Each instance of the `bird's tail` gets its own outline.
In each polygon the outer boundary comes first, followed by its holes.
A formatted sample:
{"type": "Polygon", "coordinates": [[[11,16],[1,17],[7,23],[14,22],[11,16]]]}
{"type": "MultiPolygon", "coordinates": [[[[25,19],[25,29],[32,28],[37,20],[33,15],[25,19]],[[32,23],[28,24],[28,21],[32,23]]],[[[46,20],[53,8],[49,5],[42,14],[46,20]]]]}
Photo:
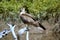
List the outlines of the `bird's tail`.
{"type": "Polygon", "coordinates": [[[43,30],[47,30],[46,29],[43,25],[39,23],[39,25],[43,30]]]}

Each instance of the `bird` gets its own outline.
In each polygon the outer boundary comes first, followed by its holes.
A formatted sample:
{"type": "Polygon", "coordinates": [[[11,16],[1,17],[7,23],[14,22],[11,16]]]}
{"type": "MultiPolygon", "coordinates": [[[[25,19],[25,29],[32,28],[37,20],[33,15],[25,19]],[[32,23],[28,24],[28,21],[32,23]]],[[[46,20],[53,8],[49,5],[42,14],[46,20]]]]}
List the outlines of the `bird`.
{"type": "Polygon", "coordinates": [[[17,40],[17,36],[14,30],[16,26],[15,24],[8,24],[7,22],[7,24],[10,28],[10,30],[15,40],[17,40]]]}
{"type": "Polygon", "coordinates": [[[27,30],[28,32],[30,28],[24,27],[22,28],[18,31],[19,36],[20,35],[21,35],[25,33],[27,30]]]}
{"type": "Polygon", "coordinates": [[[4,29],[4,30],[0,32],[0,38],[2,38],[9,34],[10,32],[10,30],[4,29]]]}
{"type": "Polygon", "coordinates": [[[43,29],[43,30],[47,30],[46,29],[40,22],[35,19],[33,15],[29,14],[30,13],[26,11],[27,9],[26,8],[28,7],[24,6],[23,6],[20,11],[20,15],[19,16],[23,23],[27,25],[33,25],[35,27],[39,27],[43,29]]]}

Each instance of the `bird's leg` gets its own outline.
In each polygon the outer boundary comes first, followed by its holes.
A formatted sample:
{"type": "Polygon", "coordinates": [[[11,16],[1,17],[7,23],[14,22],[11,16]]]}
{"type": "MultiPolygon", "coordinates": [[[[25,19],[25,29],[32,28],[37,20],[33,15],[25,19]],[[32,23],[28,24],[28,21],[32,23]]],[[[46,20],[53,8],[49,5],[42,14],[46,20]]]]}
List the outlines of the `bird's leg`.
{"type": "Polygon", "coordinates": [[[29,29],[29,25],[26,24],[26,26],[27,30],[25,31],[29,31],[30,27],[29,29]]]}
{"type": "Polygon", "coordinates": [[[27,27],[28,27],[27,23],[26,26],[27,27]]]}

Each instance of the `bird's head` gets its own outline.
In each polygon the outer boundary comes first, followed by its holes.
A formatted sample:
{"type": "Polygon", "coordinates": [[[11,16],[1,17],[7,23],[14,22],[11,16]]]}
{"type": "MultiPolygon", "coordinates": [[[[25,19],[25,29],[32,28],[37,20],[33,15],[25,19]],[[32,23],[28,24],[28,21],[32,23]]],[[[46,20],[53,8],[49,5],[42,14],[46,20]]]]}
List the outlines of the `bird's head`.
{"type": "Polygon", "coordinates": [[[20,14],[25,14],[26,12],[24,7],[20,9],[20,14]]]}
{"type": "Polygon", "coordinates": [[[22,14],[29,13],[28,8],[27,6],[23,6],[20,10],[20,14],[22,14]]]}

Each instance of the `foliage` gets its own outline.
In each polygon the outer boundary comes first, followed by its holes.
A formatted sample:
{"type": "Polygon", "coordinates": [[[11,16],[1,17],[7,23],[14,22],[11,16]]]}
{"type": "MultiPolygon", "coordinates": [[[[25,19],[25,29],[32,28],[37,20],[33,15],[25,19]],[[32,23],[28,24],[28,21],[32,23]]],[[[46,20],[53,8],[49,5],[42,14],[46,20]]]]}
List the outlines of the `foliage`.
{"type": "Polygon", "coordinates": [[[56,14],[60,14],[60,0],[0,0],[0,14],[3,16],[0,16],[0,19],[2,17],[5,21],[7,17],[8,18],[9,16],[9,19],[12,15],[12,18],[16,18],[18,17],[20,8],[25,5],[27,6],[30,13],[34,15],[40,19],[40,18],[45,19],[47,19],[51,17],[49,16],[54,17],[56,17],[56,14]],[[11,12],[13,13],[10,13],[11,12]],[[15,17],[13,17],[13,16],[14,16],[15,17]]]}

